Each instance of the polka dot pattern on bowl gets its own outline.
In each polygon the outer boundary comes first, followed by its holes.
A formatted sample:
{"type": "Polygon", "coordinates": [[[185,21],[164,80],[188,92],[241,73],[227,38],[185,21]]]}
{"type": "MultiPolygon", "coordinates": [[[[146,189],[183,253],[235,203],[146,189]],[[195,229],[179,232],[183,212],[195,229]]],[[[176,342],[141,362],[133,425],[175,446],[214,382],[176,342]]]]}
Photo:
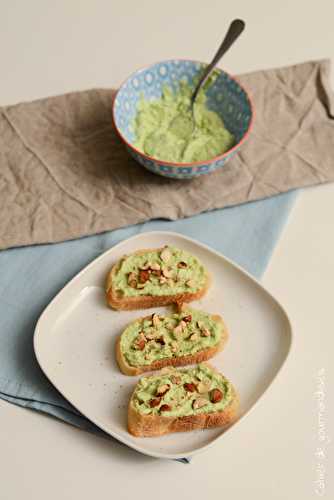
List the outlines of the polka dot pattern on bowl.
{"type": "Polygon", "coordinates": [[[179,60],[170,60],[157,63],[132,75],[120,88],[115,98],[113,111],[115,124],[130,153],[139,163],[152,172],[172,178],[185,179],[209,173],[224,165],[239,148],[238,143],[242,140],[249,130],[252,117],[252,109],[249,98],[244,89],[236,81],[223,71],[218,69],[219,75],[206,91],[208,107],[220,115],[226,126],[235,137],[237,144],[231,151],[214,160],[189,165],[175,164],[169,164],[149,157],[131,147],[135,139],[132,123],[137,112],[137,107],[141,96],[148,100],[160,98],[164,84],[177,91],[180,80],[187,80],[190,85],[194,84],[194,80],[203,70],[204,64],[199,62],[179,60]]]}

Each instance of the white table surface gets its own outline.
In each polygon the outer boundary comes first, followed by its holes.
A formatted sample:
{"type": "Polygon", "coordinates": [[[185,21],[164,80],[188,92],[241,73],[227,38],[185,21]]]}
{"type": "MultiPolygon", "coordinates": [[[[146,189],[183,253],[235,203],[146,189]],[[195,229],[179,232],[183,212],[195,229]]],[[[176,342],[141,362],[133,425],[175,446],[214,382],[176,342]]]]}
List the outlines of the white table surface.
{"type": "MultiPolygon", "coordinates": [[[[334,253],[334,184],[305,190],[299,196],[264,278],[264,283],[283,303],[289,311],[295,330],[295,343],[286,367],[253,413],[213,448],[195,457],[190,465],[152,459],[138,454],[115,442],[111,443],[47,417],[0,401],[0,500],[78,500],[112,498],[122,499],[158,497],[163,500],[179,494],[184,498],[228,498],[232,500],[251,498],[256,500],[334,498],[333,475],[333,451],[330,439],[333,434],[333,400],[330,385],[333,381],[333,371],[330,363],[334,347],[333,310],[334,253]],[[316,394],[321,377],[325,379],[323,387],[324,408],[320,407],[316,394]],[[325,488],[315,482],[321,478],[321,469],[325,482],[325,488]],[[315,456],[320,447],[326,456],[315,456]]],[[[226,57],[224,65],[232,73],[242,72],[334,56],[333,0],[312,1],[247,1],[143,0],[139,1],[37,0],[26,2],[15,0],[0,0],[0,52],[1,56],[0,105],[79,89],[115,86],[136,68],[156,60],[177,56],[208,60],[232,17],[243,17],[247,23],[247,32],[226,57]]]]}

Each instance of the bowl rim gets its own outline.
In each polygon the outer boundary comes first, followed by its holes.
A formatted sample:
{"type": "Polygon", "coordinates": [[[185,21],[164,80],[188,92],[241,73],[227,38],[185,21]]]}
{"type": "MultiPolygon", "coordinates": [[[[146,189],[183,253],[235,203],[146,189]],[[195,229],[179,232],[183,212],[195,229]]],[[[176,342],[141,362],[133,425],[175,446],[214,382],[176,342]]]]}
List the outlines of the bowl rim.
{"type": "Polygon", "coordinates": [[[206,165],[223,159],[229,156],[244,143],[247,139],[253,126],[255,113],[253,103],[249,93],[236,77],[218,67],[216,69],[221,72],[224,73],[242,89],[248,101],[251,113],[250,120],[246,131],[238,143],[224,153],[203,161],[191,162],[172,162],[158,159],[158,158],[148,155],[134,146],[126,139],[117,125],[115,117],[115,105],[118,94],[125,84],[136,75],[145,71],[159,64],[167,63],[175,61],[188,62],[205,65],[208,64],[201,61],[183,58],[172,58],[169,59],[158,61],[142,67],[132,72],[127,78],[123,80],[113,96],[112,105],[112,119],[117,133],[124,143],[131,149],[139,155],[150,161],[172,167],[179,168],[193,167],[206,165]]]}

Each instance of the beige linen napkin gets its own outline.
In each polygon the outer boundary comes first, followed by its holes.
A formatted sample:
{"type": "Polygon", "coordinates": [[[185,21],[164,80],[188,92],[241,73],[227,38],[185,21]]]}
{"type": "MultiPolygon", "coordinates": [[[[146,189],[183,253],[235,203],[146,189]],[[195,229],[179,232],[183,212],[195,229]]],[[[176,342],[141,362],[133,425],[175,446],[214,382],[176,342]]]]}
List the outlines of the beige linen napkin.
{"type": "Polygon", "coordinates": [[[147,171],[130,158],[114,131],[111,114],[112,90],[89,90],[0,108],[0,248],[66,240],[117,228],[155,218],[177,219],[201,212],[271,196],[295,188],[334,180],[334,100],[329,83],[330,62],[323,60],[243,75],[239,78],[253,97],[256,115],[253,131],[239,153],[224,167],[211,174],[191,180],[172,180],[157,176],[147,171]]]}

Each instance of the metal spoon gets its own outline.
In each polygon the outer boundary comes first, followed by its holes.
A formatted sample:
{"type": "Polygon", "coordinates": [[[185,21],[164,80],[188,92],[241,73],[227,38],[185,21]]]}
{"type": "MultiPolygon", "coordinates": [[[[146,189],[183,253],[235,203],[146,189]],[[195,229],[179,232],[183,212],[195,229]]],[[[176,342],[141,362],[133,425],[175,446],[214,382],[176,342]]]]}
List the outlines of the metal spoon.
{"type": "Polygon", "coordinates": [[[194,132],[195,127],[194,104],[200,90],[211,74],[216,66],[223,56],[237,39],[243,31],[245,27],[245,21],[238,19],[234,19],[231,23],[227,32],[221,44],[211,62],[205,69],[192,94],[190,101],[190,110],[191,125],[187,132],[183,116],[176,116],[169,127],[173,128],[175,127],[183,129],[185,137],[189,136],[194,132]],[[180,123],[177,123],[178,119],[180,123]]]}

